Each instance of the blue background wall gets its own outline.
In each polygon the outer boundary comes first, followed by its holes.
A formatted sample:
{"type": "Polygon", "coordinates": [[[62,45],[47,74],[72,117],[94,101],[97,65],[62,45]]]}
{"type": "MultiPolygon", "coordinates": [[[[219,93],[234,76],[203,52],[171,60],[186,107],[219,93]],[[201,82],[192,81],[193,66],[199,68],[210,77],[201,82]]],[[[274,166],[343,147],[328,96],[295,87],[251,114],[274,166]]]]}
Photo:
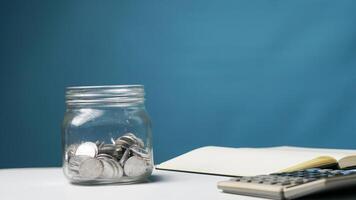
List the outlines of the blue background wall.
{"type": "Polygon", "coordinates": [[[296,145],[322,147],[356,148],[356,89],[356,1],[319,1],[315,0],[283,1],[276,0],[216,1],[197,0],[189,1],[67,1],[35,1],[0,1],[1,94],[0,131],[0,167],[57,166],[61,163],[60,126],[64,111],[64,90],[66,86],[79,85],[124,84],[140,83],[145,85],[147,94],[147,107],[153,120],[155,158],[157,163],[197,147],[205,145],[244,146],[296,145]]]}

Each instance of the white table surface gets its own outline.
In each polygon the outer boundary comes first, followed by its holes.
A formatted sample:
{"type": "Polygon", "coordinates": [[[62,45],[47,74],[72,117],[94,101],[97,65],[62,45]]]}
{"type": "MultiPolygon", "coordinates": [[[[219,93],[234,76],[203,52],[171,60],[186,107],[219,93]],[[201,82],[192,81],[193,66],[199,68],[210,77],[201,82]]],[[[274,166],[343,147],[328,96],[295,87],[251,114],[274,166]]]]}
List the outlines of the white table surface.
{"type": "MultiPolygon", "coordinates": [[[[216,188],[216,182],[227,179],[227,177],[204,175],[186,173],[163,171],[155,170],[151,178],[151,182],[128,185],[113,185],[91,186],[82,186],[70,184],[65,178],[62,172],[61,168],[28,168],[26,169],[4,169],[0,170],[0,200],[40,199],[61,200],[70,199],[101,200],[115,199],[116,200],[124,199],[130,200],[143,199],[147,200],[154,199],[196,199],[203,200],[216,199],[227,200],[242,199],[253,200],[258,198],[222,193],[216,188]]],[[[349,191],[340,193],[317,196],[307,199],[356,199],[356,189],[349,191]]]]}
{"type": "Polygon", "coordinates": [[[99,200],[118,199],[125,199],[130,200],[143,199],[147,200],[152,199],[188,199],[219,199],[257,199],[255,198],[243,197],[235,195],[222,193],[217,189],[216,185],[217,181],[229,179],[226,177],[213,176],[155,170],[149,182],[145,183],[126,185],[117,185],[82,186],[70,184],[64,176],[62,172],[61,168],[29,168],[25,169],[6,169],[0,170],[0,200],[17,199],[49,199],[53,200],[74,199],[99,200]]]}

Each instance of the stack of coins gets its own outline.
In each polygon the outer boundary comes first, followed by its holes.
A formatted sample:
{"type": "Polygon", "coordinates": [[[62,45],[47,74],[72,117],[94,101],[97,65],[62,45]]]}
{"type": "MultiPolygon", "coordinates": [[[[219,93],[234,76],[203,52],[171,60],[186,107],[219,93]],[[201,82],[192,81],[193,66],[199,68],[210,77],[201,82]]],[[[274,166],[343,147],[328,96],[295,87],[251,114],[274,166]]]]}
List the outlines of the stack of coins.
{"type": "Polygon", "coordinates": [[[108,144],[100,141],[94,142],[84,142],[80,144],[73,144],[67,147],[64,159],[69,174],[76,180],[98,180],[119,179],[123,177],[140,177],[151,173],[153,166],[150,153],[144,148],[144,142],[132,133],[128,133],[116,139],[117,140],[112,139],[112,144],[108,144]]]}

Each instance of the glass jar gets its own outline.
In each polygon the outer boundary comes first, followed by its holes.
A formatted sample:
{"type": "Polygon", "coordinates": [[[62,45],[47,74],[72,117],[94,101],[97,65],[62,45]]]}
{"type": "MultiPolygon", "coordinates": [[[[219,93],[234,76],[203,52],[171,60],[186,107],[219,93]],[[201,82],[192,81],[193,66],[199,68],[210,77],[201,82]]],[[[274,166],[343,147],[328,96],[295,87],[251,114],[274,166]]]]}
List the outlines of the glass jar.
{"type": "Polygon", "coordinates": [[[65,176],[73,183],[84,184],[95,184],[118,183],[139,182],[145,180],[152,173],[153,167],[153,163],[151,125],[150,119],[146,111],[144,103],[144,87],[141,85],[116,85],[114,86],[94,86],[68,87],[66,93],[66,103],[67,107],[62,127],[63,161],[63,168],[65,176]]]}

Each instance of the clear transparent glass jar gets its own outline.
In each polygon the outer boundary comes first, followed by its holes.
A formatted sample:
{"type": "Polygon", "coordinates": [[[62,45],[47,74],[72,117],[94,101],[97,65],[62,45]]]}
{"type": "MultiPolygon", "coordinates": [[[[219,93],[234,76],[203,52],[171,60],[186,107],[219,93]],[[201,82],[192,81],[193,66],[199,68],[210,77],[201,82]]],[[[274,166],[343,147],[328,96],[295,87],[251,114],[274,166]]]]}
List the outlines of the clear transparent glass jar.
{"type": "Polygon", "coordinates": [[[151,175],[153,168],[153,163],[151,125],[150,119],[146,111],[144,103],[144,87],[141,85],[117,85],[115,86],[94,86],[68,87],[66,93],[66,103],[67,107],[62,127],[63,161],[63,168],[65,176],[73,183],[84,184],[97,184],[118,183],[139,182],[144,180],[151,175]]]}

